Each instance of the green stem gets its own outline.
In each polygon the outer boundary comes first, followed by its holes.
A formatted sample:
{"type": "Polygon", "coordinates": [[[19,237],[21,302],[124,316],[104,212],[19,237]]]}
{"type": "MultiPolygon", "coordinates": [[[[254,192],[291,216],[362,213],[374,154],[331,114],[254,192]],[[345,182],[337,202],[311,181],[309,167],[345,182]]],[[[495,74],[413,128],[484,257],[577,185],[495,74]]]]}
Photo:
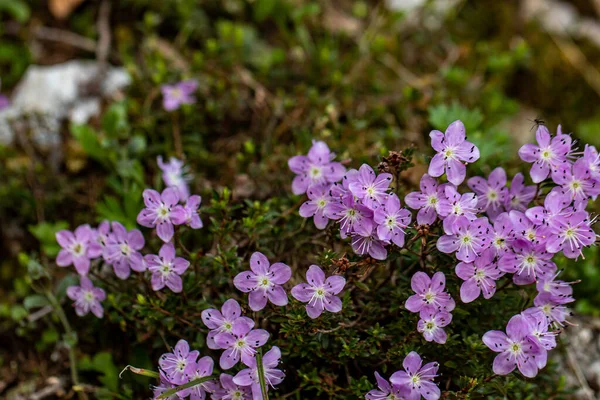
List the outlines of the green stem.
{"type": "Polygon", "coordinates": [[[265,380],[263,363],[262,356],[262,350],[260,347],[256,355],[257,369],[260,386],[263,400],[269,400],[267,388],[265,380]]]}
{"type": "MultiPolygon", "coordinates": [[[[77,363],[75,347],[76,342],[72,342],[73,338],[76,338],[76,334],[72,329],[64,311],[58,300],[50,290],[46,290],[45,294],[58,316],[65,331],[65,336],[69,338],[67,345],[68,350],[72,384],[75,387],[80,385],[77,369],[77,363]]],[[[81,391],[77,391],[78,395],[80,399],[87,399],[87,395],[81,391]]]]}
{"type": "Polygon", "coordinates": [[[208,377],[204,377],[193,380],[187,383],[168,390],[167,390],[161,394],[156,398],[158,400],[165,399],[177,393],[178,392],[203,383],[211,379],[213,377],[211,376],[206,376],[208,377]]]}

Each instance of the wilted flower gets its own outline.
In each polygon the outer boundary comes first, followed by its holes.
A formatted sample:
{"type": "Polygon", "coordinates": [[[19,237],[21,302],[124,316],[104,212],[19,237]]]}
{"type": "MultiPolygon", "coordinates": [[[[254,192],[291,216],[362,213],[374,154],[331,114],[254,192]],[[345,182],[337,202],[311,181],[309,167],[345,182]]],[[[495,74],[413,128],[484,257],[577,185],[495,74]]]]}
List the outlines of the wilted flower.
{"type": "Polygon", "coordinates": [[[112,264],[115,274],[121,279],[128,279],[131,269],[137,272],[141,272],[147,269],[140,251],[144,246],[145,242],[143,236],[139,230],[135,229],[128,232],[123,225],[117,222],[112,222],[112,231],[108,236],[104,250],[104,258],[107,263],[112,264]]]}
{"type": "Polygon", "coordinates": [[[222,306],[221,311],[214,309],[209,309],[202,311],[201,316],[203,322],[210,330],[207,336],[207,346],[211,349],[220,349],[220,347],[215,343],[214,338],[218,333],[225,332],[232,333],[233,323],[240,319],[248,325],[250,329],[254,327],[254,321],[247,317],[241,316],[242,312],[238,302],[233,299],[228,299],[222,306]]]}
{"type": "Polygon", "coordinates": [[[73,232],[66,230],[62,230],[56,233],[56,239],[58,243],[62,248],[57,255],[56,262],[58,266],[65,267],[73,264],[75,268],[80,275],[87,275],[90,267],[90,260],[99,257],[102,252],[102,248],[94,239],[94,234],[90,226],[86,224],[80,226],[73,232]]]}
{"type": "Polygon", "coordinates": [[[416,293],[407,299],[405,306],[410,312],[423,312],[425,313],[430,311],[434,313],[440,311],[451,312],[455,307],[455,303],[451,296],[446,292],[444,292],[446,280],[445,275],[441,272],[436,272],[431,279],[426,273],[419,271],[414,274],[411,279],[411,288],[416,293]]]}
{"type": "Polygon", "coordinates": [[[161,248],[158,255],[151,254],[143,257],[148,267],[148,270],[152,272],[152,276],[151,281],[152,289],[156,291],[160,290],[166,286],[175,293],[179,293],[183,290],[181,275],[186,271],[190,264],[188,260],[176,256],[175,246],[171,243],[165,243],[161,248]]]}
{"type": "MultiPolygon", "coordinates": [[[[285,375],[281,370],[277,368],[281,358],[281,354],[280,350],[277,346],[273,346],[270,350],[263,355],[262,360],[262,367],[265,381],[268,389],[269,386],[274,388],[274,386],[279,384],[284,380],[285,375]]],[[[241,371],[233,378],[233,382],[238,385],[245,386],[250,386],[253,394],[253,399],[258,400],[263,399],[258,375],[259,373],[256,358],[251,358],[247,364],[248,368],[241,371]]]]}
{"type": "Polygon", "coordinates": [[[187,168],[182,160],[180,160],[175,157],[170,157],[169,162],[164,162],[162,156],[157,156],[157,163],[162,172],[162,177],[164,182],[167,187],[174,187],[178,190],[179,200],[184,201],[189,197],[189,190],[188,183],[192,177],[187,172],[187,168]]]}
{"type": "Polygon", "coordinates": [[[251,270],[239,273],[234,279],[234,284],[238,290],[249,293],[249,306],[254,311],[262,310],[267,305],[267,299],[272,303],[279,306],[285,306],[288,302],[287,294],[281,285],[285,284],[291,278],[291,268],[285,264],[279,262],[270,265],[269,260],[261,252],[256,252],[251,255],[250,264],[251,270]]]}
{"type": "Polygon", "coordinates": [[[411,351],[405,358],[403,362],[404,369],[391,374],[390,381],[393,385],[406,386],[410,388],[411,392],[422,396],[427,400],[439,400],[441,393],[439,387],[433,381],[437,375],[439,364],[436,362],[432,362],[422,365],[422,360],[418,353],[411,351]]]}
{"type": "Polygon", "coordinates": [[[288,165],[292,172],[297,174],[292,183],[292,190],[294,194],[304,194],[312,185],[324,185],[334,183],[341,180],[346,170],[344,166],[338,162],[332,162],[336,154],[331,152],[326,144],[321,141],[313,141],[313,145],[309,151],[307,156],[294,156],[288,160],[288,165]]]}
{"type": "Polygon", "coordinates": [[[168,85],[166,84],[161,86],[161,90],[163,97],[163,106],[166,111],[172,111],[178,109],[183,104],[192,104],[196,102],[196,98],[192,95],[196,90],[198,86],[198,81],[191,79],[189,80],[181,81],[172,85],[168,85]]]}
{"type": "Polygon", "coordinates": [[[428,172],[431,177],[439,177],[446,172],[448,181],[457,186],[463,182],[466,176],[466,167],[461,161],[471,163],[478,160],[480,156],[479,149],[473,144],[466,140],[465,126],[461,121],[457,120],[450,124],[444,133],[436,130],[430,132],[431,142],[432,146],[437,153],[431,161],[428,172]]]}
{"type": "Polygon", "coordinates": [[[182,206],[178,205],[179,199],[178,189],[174,188],[167,188],[160,195],[157,191],[150,189],[144,190],[143,197],[146,208],[142,209],[137,217],[137,222],[141,225],[150,228],[156,227],[156,231],[159,238],[165,242],[169,242],[172,238],[174,234],[174,225],[186,224],[187,218],[186,212],[182,206]]]}
{"type": "Polygon", "coordinates": [[[87,314],[91,311],[96,317],[101,318],[103,317],[103,309],[101,302],[105,300],[106,296],[105,291],[100,288],[94,287],[92,281],[85,276],[80,276],[80,286],[69,286],[66,291],[67,295],[70,299],[75,301],[74,305],[76,314],[79,316],[83,316],[87,314]]]}
{"type": "Polygon", "coordinates": [[[260,329],[252,329],[245,320],[239,319],[233,322],[231,332],[221,332],[215,336],[215,342],[220,348],[224,350],[220,358],[220,367],[225,370],[229,369],[236,365],[241,359],[243,363],[249,366],[255,361],[256,348],[263,346],[268,340],[270,335],[266,330],[260,329]]]}
{"type": "Polygon", "coordinates": [[[493,372],[499,375],[507,375],[517,367],[524,376],[532,378],[536,376],[538,372],[538,366],[534,357],[541,355],[540,346],[533,340],[529,337],[533,332],[533,328],[527,319],[520,315],[515,315],[509,321],[506,328],[506,334],[501,331],[489,331],[483,335],[483,342],[493,351],[499,353],[496,357],[493,363],[493,372]]]}
{"type": "Polygon", "coordinates": [[[291,292],[293,297],[299,301],[307,303],[306,308],[308,316],[313,319],[319,317],[324,309],[331,312],[339,312],[342,308],[342,301],[336,295],[342,290],[345,285],[345,278],[338,275],[334,275],[325,279],[325,274],[319,266],[315,265],[311,265],[306,274],[307,283],[300,284],[293,287],[291,292]]]}
{"type": "Polygon", "coordinates": [[[189,345],[187,341],[180,339],[177,343],[172,353],[166,353],[161,356],[159,360],[159,366],[164,373],[168,381],[176,385],[180,385],[188,382],[188,377],[195,373],[196,361],[199,356],[198,350],[190,351],[189,345]]]}

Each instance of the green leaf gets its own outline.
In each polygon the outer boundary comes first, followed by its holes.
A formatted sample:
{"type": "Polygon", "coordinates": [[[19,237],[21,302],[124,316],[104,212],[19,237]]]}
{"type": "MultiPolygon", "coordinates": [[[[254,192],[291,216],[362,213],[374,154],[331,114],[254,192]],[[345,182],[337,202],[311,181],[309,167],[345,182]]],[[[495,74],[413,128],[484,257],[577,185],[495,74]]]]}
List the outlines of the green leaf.
{"type": "Polygon", "coordinates": [[[99,140],[98,133],[93,128],[88,125],[81,125],[73,124],[71,127],[71,133],[81,146],[86,154],[95,160],[104,164],[108,163],[109,154],[107,149],[102,146],[99,140]]]}
{"type": "Polygon", "coordinates": [[[34,308],[40,308],[45,306],[49,304],[48,300],[45,296],[37,294],[35,294],[26,297],[23,302],[23,306],[29,311],[34,308]]]}
{"type": "Polygon", "coordinates": [[[41,244],[44,252],[50,257],[55,257],[60,249],[60,247],[56,241],[56,233],[61,230],[68,229],[68,224],[64,221],[59,221],[55,223],[43,222],[33,226],[29,226],[29,230],[41,244]]]}
{"type": "Polygon", "coordinates": [[[17,22],[24,23],[28,21],[30,17],[31,11],[28,5],[24,1],[18,0],[0,0],[0,12],[5,11],[13,17],[17,22]]]}

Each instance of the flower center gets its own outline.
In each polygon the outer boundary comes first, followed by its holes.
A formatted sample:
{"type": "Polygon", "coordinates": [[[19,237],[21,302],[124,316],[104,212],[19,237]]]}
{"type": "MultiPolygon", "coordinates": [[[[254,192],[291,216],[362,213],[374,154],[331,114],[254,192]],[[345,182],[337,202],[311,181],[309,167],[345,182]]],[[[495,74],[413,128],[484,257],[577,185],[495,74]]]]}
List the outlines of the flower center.
{"type": "Polygon", "coordinates": [[[449,159],[454,158],[455,154],[454,148],[448,147],[444,150],[444,155],[446,159],[449,159]]]}
{"type": "Polygon", "coordinates": [[[480,280],[486,277],[485,271],[483,270],[478,270],[477,272],[476,270],[475,277],[476,279],[480,280]]]}
{"type": "Polygon", "coordinates": [[[126,243],[122,243],[120,246],[120,248],[122,255],[127,257],[130,256],[131,252],[131,250],[130,246],[126,243]]]}
{"type": "Polygon", "coordinates": [[[90,303],[92,303],[93,302],[95,298],[93,293],[90,291],[85,291],[83,297],[85,302],[90,303]]]}
{"type": "Polygon", "coordinates": [[[268,288],[271,284],[269,278],[266,276],[260,276],[258,280],[258,286],[259,286],[263,288],[268,288]]]}
{"type": "Polygon", "coordinates": [[[85,247],[83,244],[79,243],[75,243],[72,248],[72,253],[77,256],[81,256],[84,255],[85,251],[85,247]]]}
{"type": "Polygon", "coordinates": [[[487,191],[487,196],[490,201],[494,201],[498,199],[498,194],[496,190],[492,189],[491,189],[487,191]]]}
{"type": "Polygon", "coordinates": [[[318,288],[316,291],[316,295],[319,297],[324,297],[325,295],[325,290],[322,288],[318,288]]]}
{"type": "Polygon", "coordinates": [[[163,277],[166,277],[171,274],[172,268],[171,270],[171,265],[170,263],[166,263],[162,265],[160,271],[162,273],[163,277]]]}
{"type": "Polygon", "coordinates": [[[458,215],[462,214],[462,208],[459,204],[455,204],[453,207],[453,214],[458,215]]]}
{"type": "Polygon", "coordinates": [[[320,168],[316,166],[311,166],[311,168],[309,170],[309,174],[312,179],[317,179],[321,177],[322,173],[321,168],[320,168]]]}
{"type": "Polygon", "coordinates": [[[506,242],[505,238],[499,237],[497,237],[494,242],[495,246],[498,248],[503,248],[506,246],[506,242]]]}
{"type": "Polygon", "coordinates": [[[544,149],[541,154],[541,158],[545,160],[550,160],[552,157],[552,151],[549,149],[544,149]]]}
{"type": "Polygon", "coordinates": [[[238,390],[232,394],[232,400],[241,400],[243,395],[241,394],[243,393],[238,390]]]}
{"type": "Polygon", "coordinates": [[[573,180],[570,185],[573,190],[575,191],[579,190],[582,186],[582,184],[581,182],[577,180],[573,180]]]}
{"type": "Polygon", "coordinates": [[[462,239],[463,244],[467,245],[471,244],[473,239],[470,234],[465,234],[467,235],[462,236],[461,241],[462,239]]]}
{"type": "Polygon", "coordinates": [[[177,369],[182,372],[185,370],[187,364],[186,360],[182,359],[181,359],[177,361],[176,368],[177,369]]]}
{"type": "Polygon", "coordinates": [[[386,225],[390,228],[393,228],[395,225],[396,220],[392,217],[388,217],[386,221],[386,225]]]}
{"type": "Polygon", "coordinates": [[[517,352],[518,354],[521,350],[521,345],[518,343],[512,343],[510,347],[510,351],[516,354],[517,352]]]}
{"type": "Polygon", "coordinates": [[[324,199],[320,199],[317,203],[318,208],[323,208],[327,205],[327,201],[324,199]]]}
{"type": "Polygon", "coordinates": [[[236,347],[239,348],[243,348],[245,345],[245,340],[243,339],[238,339],[235,344],[236,347]]]}
{"type": "Polygon", "coordinates": [[[229,322],[225,322],[223,326],[223,327],[227,332],[231,331],[232,327],[232,324],[229,322]]]}
{"type": "Polygon", "coordinates": [[[435,294],[430,291],[428,291],[424,296],[425,301],[429,304],[435,299],[435,294]]]}
{"type": "Polygon", "coordinates": [[[547,303],[542,306],[541,309],[544,313],[545,315],[550,316],[552,312],[552,305],[547,303]]]}
{"type": "Polygon", "coordinates": [[[425,329],[429,330],[433,330],[435,326],[435,324],[434,323],[430,321],[431,322],[427,322],[425,326],[425,329]]]}
{"type": "Polygon", "coordinates": [[[163,219],[168,217],[169,213],[169,209],[164,205],[161,205],[158,210],[158,216],[163,219]]]}
{"type": "Polygon", "coordinates": [[[565,237],[570,239],[575,237],[576,236],[576,232],[574,228],[570,227],[564,231],[566,232],[564,233],[565,237]]]}
{"type": "Polygon", "coordinates": [[[429,196],[427,201],[430,206],[435,206],[438,202],[438,200],[437,195],[433,195],[429,196]]]}
{"type": "Polygon", "coordinates": [[[535,231],[531,229],[530,229],[526,232],[526,236],[530,241],[534,241],[536,239],[536,235],[537,236],[535,231]]]}
{"type": "Polygon", "coordinates": [[[413,385],[418,385],[420,381],[420,377],[418,375],[414,375],[411,377],[411,381],[413,385]]]}
{"type": "Polygon", "coordinates": [[[532,255],[528,255],[525,259],[525,263],[529,265],[529,266],[533,266],[535,264],[536,260],[536,258],[532,255]]]}

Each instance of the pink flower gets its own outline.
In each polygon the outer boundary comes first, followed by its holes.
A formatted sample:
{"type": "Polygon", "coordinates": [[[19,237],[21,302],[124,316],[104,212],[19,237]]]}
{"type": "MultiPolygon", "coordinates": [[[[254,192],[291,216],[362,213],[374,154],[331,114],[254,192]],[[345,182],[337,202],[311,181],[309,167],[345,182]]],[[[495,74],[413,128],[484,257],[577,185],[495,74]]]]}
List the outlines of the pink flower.
{"type": "Polygon", "coordinates": [[[289,158],[288,165],[291,171],[297,174],[292,183],[292,190],[295,195],[306,193],[309,187],[316,185],[324,185],[334,183],[340,181],[346,171],[344,166],[338,162],[332,162],[336,154],[331,152],[326,144],[321,141],[313,141],[313,144],[307,156],[300,155],[289,158]]]}
{"type": "Polygon", "coordinates": [[[180,276],[186,271],[190,264],[188,260],[176,256],[175,246],[171,243],[166,243],[161,248],[158,256],[151,254],[144,257],[145,262],[152,273],[151,283],[153,290],[158,291],[166,286],[174,292],[179,294],[182,290],[182,280],[180,276]]]}
{"type": "Polygon", "coordinates": [[[104,258],[107,263],[112,264],[115,274],[121,279],[128,279],[131,269],[137,272],[142,272],[146,270],[146,266],[143,261],[143,257],[139,251],[143,248],[145,243],[144,238],[140,231],[136,229],[127,232],[124,226],[117,222],[112,222],[112,232],[108,236],[104,250],[104,258]]]}
{"type": "Polygon", "coordinates": [[[90,226],[86,224],[80,226],[73,232],[67,230],[63,230],[56,233],[56,239],[58,243],[62,248],[59,252],[56,261],[57,265],[61,267],[65,267],[73,264],[75,268],[80,275],[87,275],[90,267],[90,260],[99,257],[102,252],[102,247],[94,239],[94,234],[90,226]]]}
{"type": "Polygon", "coordinates": [[[83,316],[87,314],[91,311],[96,317],[101,318],[103,317],[103,309],[101,302],[105,300],[106,296],[105,291],[100,288],[94,287],[92,281],[85,276],[80,276],[80,286],[69,286],[67,289],[67,295],[70,299],[75,301],[74,305],[77,316],[83,316]]]}
{"type": "Polygon", "coordinates": [[[178,109],[183,104],[192,104],[196,102],[196,98],[192,95],[196,90],[198,86],[198,82],[192,79],[190,80],[182,81],[172,85],[168,85],[166,84],[161,86],[161,90],[163,97],[163,106],[166,111],[172,111],[178,109]]]}
{"type": "Polygon", "coordinates": [[[431,279],[426,273],[419,271],[414,274],[411,279],[411,288],[416,293],[407,299],[405,306],[410,312],[434,312],[442,311],[451,312],[455,307],[455,302],[449,294],[444,291],[446,280],[445,275],[441,272],[436,272],[431,279]]]}
{"type": "Polygon", "coordinates": [[[251,255],[250,264],[251,270],[239,273],[234,279],[234,284],[239,291],[249,293],[249,306],[254,311],[262,310],[266,305],[268,300],[272,303],[279,306],[285,306],[288,302],[287,294],[281,285],[285,284],[291,277],[291,268],[285,264],[279,262],[270,265],[269,260],[261,252],[256,252],[251,255]]]}
{"type": "Polygon", "coordinates": [[[307,304],[306,308],[308,316],[313,319],[319,317],[325,309],[334,313],[341,311],[342,307],[342,302],[340,298],[336,296],[342,290],[345,285],[346,281],[344,277],[337,275],[331,276],[326,279],[325,274],[319,266],[315,265],[311,265],[306,274],[307,283],[300,284],[293,287],[291,292],[293,297],[297,300],[307,304]]]}
{"type": "Polygon", "coordinates": [[[171,187],[166,189],[160,194],[156,191],[151,189],[144,190],[143,197],[146,208],[140,211],[137,217],[137,221],[140,225],[151,228],[156,227],[156,231],[159,238],[165,242],[169,242],[172,238],[174,234],[174,229],[173,225],[179,225],[187,222],[187,217],[186,212],[182,206],[178,205],[179,199],[177,188],[171,187]]]}
{"type": "Polygon", "coordinates": [[[431,161],[428,172],[431,177],[439,177],[445,173],[447,174],[448,181],[457,186],[463,182],[466,176],[466,167],[461,161],[471,163],[478,160],[480,156],[479,150],[473,143],[466,141],[466,134],[464,124],[458,120],[450,124],[444,133],[435,130],[430,133],[432,146],[437,153],[431,161]]]}

